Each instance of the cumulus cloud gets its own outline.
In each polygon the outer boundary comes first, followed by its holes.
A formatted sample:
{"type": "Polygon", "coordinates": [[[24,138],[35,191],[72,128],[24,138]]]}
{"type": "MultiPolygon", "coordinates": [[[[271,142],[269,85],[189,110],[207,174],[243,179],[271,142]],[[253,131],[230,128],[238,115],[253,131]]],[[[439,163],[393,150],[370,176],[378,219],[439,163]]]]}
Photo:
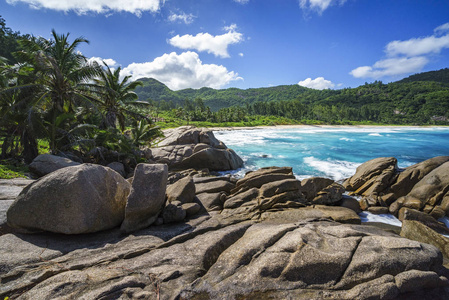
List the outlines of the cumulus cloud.
{"type": "Polygon", "coordinates": [[[109,67],[113,67],[118,65],[116,61],[113,59],[104,59],[100,57],[92,57],[88,59],[88,63],[96,62],[101,66],[103,66],[103,60],[109,67]]]}
{"type": "Polygon", "coordinates": [[[352,70],[350,74],[357,78],[380,78],[386,76],[396,76],[419,72],[429,63],[431,55],[438,54],[445,49],[449,47],[449,22],[434,29],[434,34],[430,36],[417,38],[412,38],[408,40],[401,41],[397,40],[388,43],[385,48],[386,58],[379,60],[372,66],[362,66],[352,70]]]}
{"type": "Polygon", "coordinates": [[[197,53],[189,51],[178,54],[174,52],[169,54],[165,54],[155,59],[151,62],[139,63],[132,63],[122,70],[122,76],[131,75],[134,80],[144,77],[154,78],[166,84],[171,90],[178,90],[188,88],[199,88],[203,87],[220,88],[233,81],[243,79],[236,73],[232,71],[228,71],[227,68],[221,65],[209,64],[203,64],[197,53]]]}
{"type": "Polygon", "coordinates": [[[299,81],[298,85],[305,87],[319,90],[328,89],[335,87],[335,84],[328,80],[324,79],[324,77],[318,77],[312,80],[312,78],[308,78],[302,81],[299,81]]]}
{"type": "Polygon", "coordinates": [[[245,4],[249,2],[249,0],[234,0],[234,2],[236,2],[240,4],[245,4]]]}
{"type": "Polygon", "coordinates": [[[168,18],[169,21],[172,22],[182,22],[186,24],[190,24],[194,22],[193,21],[197,17],[192,14],[187,14],[183,12],[178,13],[180,14],[172,13],[170,14],[168,18]]]}
{"type": "Polygon", "coordinates": [[[401,55],[405,55],[409,57],[414,56],[424,55],[432,53],[440,53],[444,49],[449,47],[449,34],[439,37],[434,36],[430,36],[422,38],[414,38],[404,41],[393,41],[387,44],[386,49],[386,53],[390,56],[401,55]]]}
{"type": "Polygon", "coordinates": [[[208,33],[199,33],[195,36],[187,34],[182,36],[177,35],[168,40],[169,44],[170,44],[181,49],[191,49],[196,50],[201,52],[205,51],[214,55],[222,58],[226,58],[230,57],[228,50],[228,45],[240,43],[243,39],[243,34],[238,32],[237,31],[237,26],[234,24],[223,28],[226,32],[225,34],[219,35],[214,36],[208,33]]]}
{"type": "Polygon", "coordinates": [[[412,73],[418,72],[430,61],[425,57],[420,56],[418,57],[413,57],[409,58],[405,57],[392,58],[381,60],[377,62],[372,66],[365,66],[359,67],[355,69],[350,72],[351,75],[357,78],[375,78],[375,79],[387,76],[395,76],[412,73]]]}
{"type": "Polygon", "coordinates": [[[336,4],[342,5],[347,1],[345,0],[301,0],[299,1],[300,7],[304,10],[310,10],[315,11],[321,14],[330,6],[336,4]]]}
{"type": "Polygon", "coordinates": [[[129,0],[125,1],[117,0],[79,0],[75,1],[71,0],[5,0],[9,4],[24,3],[29,5],[32,9],[49,9],[67,12],[68,11],[73,11],[79,14],[84,14],[89,12],[102,13],[123,12],[129,12],[140,16],[144,11],[157,12],[166,0],[129,0]]]}

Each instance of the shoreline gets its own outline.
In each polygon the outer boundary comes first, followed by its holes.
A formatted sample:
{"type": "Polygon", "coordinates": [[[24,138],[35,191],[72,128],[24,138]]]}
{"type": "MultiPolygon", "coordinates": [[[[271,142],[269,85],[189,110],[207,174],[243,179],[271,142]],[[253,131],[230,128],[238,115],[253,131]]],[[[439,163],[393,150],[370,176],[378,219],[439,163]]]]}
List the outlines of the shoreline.
{"type": "Polygon", "coordinates": [[[311,128],[330,128],[328,129],[335,128],[335,129],[342,128],[362,128],[366,129],[373,128],[411,128],[415,129],[426,128],[449,128],[449,126],[435,125],[301,125],[275,125],[257,126],[229,127],[205,127],[208,129],[214,131],[223,131],[246,130],[269,129],[291,129],[300,128],[304,129],[311,128]]]}

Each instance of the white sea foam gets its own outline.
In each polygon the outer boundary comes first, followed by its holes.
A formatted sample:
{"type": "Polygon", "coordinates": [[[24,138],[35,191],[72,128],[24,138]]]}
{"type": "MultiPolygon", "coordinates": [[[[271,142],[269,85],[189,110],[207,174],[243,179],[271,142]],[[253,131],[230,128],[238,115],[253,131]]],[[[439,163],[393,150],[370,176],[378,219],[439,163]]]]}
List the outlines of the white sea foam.
{"type": "Polygon", "coordinates": [[[381,137],[382,135],[380,133],[376,132],[374,133],[367,134],[370,136],[377,136],[381,137]]]}
{"type": "Polygon", "coordinates": [[[350,138],[343,137],[339,139],[339,140],[351,142],[356,141],[354,139],[350,138]]]}
{"type": "Polygon", "coordinates": [[[379,215],[373,214],[367,211],[363,211],[363,212],[359,214],[360,218],[362,222],[378,222],[392,225],[401,227],[403,223],[394,216],[390,214],[381,214],[379,215]]]}
{"type": "Polygon", "coordinates": [[[334,180],[340,180],[352,176],[355,172],[356,168],[361,164],[352,162],[335,160],[331,161],[319,160],[312,156],[303,158],[305,163],[318,171],[324,173],[328,177],[332,178],[334,180]]]}

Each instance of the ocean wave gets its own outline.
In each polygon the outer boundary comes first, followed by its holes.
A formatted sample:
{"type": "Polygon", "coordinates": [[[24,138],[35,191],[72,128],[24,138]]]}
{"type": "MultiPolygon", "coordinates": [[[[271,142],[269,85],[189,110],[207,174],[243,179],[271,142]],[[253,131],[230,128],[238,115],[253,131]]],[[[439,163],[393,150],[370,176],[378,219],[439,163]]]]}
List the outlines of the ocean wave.
{"type": "Polygon", "coordinates": [[[382,137],[382,135],[380,133],[376,132],[374,133],[367,134],[370,136],[377,136],[382,137]]]}
{"type": "Polygon", "coordinates": [[[363,211],[363,212],[359,214],[360,218],[362,222],[378,222],[392,225],[401,227],[403,223],[394,216],[390,214],[378,214],[380,215],[373,214],[367,211],[363,211]]]}
{"type": "Polygon", "coordinates": [[[360,163],[351,162],[347,161],[333,160],[319,160],[312,156],[308,157],[304,157],[304,163],[310,166],[316,170],[320,172],[326,174],[324,175],[331,178],[334,180],[341,180],[347,178],[351,176],[355,173],[356,169],[360,164],[360,163]]]}

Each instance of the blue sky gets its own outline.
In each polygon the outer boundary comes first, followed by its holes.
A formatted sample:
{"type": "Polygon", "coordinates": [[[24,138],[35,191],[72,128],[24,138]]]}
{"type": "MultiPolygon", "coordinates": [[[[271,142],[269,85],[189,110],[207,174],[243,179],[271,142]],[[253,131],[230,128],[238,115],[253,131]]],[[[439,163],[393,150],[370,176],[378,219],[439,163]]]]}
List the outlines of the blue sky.
{"type": "Polygon", "coordinates": [[[398,80],[414,73],[449,67],[449,1],[421,0],[126,0],[0,0],[0,14],[13,30],[49,38],[53,28],[59,33],[69,33],[72,38],[83,36],[90,41],[90,45],[84,45],[79,49],[87,57],[98,60],[105,60],[112,66],[121,66],[125,75],[132,75],[134,79],[142,77],[153,77],[174,89],[209,87],[218,88],[236,87],[241,88],[253,88],[289,84],[298,84],[316,89],[353,87],[376,80],[387,82],[398,80]]]}

